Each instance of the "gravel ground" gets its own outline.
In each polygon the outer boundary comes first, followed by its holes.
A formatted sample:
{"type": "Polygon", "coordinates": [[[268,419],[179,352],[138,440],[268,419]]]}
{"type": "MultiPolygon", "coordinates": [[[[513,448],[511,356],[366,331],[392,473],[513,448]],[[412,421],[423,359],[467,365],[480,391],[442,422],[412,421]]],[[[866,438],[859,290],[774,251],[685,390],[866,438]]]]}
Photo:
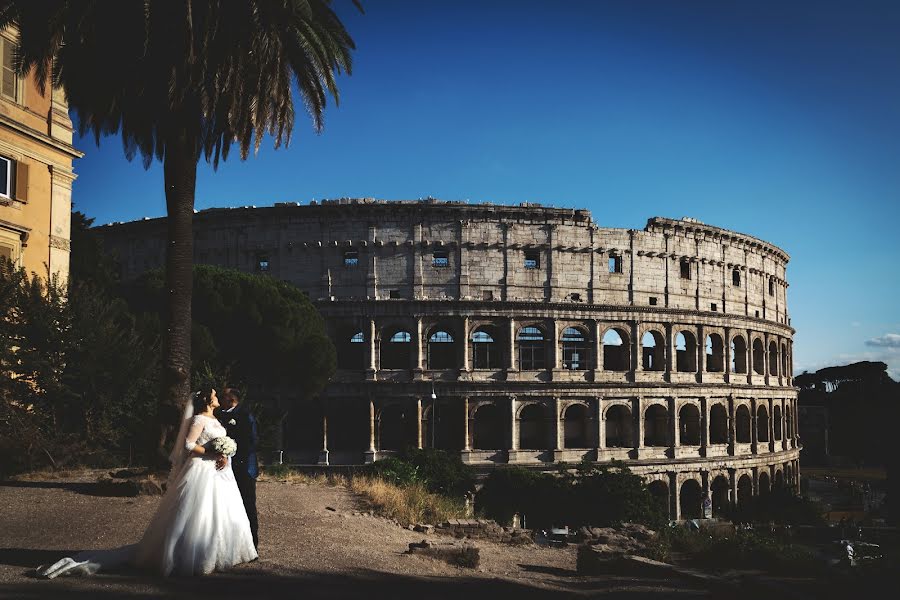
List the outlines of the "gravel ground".
{"type": "Polygon", "coordinates": [[[116,498],[92,496],[87,481],[74,478],[58,481],[0,482],[0,598],[90,598],[195,597],[240,598],[258,597],[347,598],[495,598],[500,594],[524,598],[611,597],[694,598],[715,596],[686,580],[625,577],[579,577],[575,572],[575,548],[516,547],[479,541],[481,564],[477,570],[456,568],[432,559],[405,554],[408,544],[426,538],[378,517],[352,514],[364,509],[345,488],[313,484],[258,483],[261,559],[226,572],[195,578],[163,578],[138,572],[119,572],[44,581],[29,576],[32,568],[84,549],[112,548],[138,540],[159,502],[159,497],[116,498]]]}

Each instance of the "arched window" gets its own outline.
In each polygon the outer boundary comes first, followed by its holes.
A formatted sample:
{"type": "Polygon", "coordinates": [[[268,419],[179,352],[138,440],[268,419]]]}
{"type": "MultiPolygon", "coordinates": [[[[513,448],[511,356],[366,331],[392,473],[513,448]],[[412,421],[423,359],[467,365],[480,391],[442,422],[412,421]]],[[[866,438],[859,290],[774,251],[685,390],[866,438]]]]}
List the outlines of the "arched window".
{"type": "Polygon", "coordinates": [[[677,334],[676,339],[676,370],[679,372],[697,372],[696,362],[697,355],[696,348],[696,340],[693,334],[688,331],[682,331],[677,334]]]}
{"type": "Polygon", "coordinates": [[[656,404],[651,406],[645,411],[644,424],[644,445],[648,447],[660,447],[669,446],[668,423],[668,412],[666,408],[660,405],[656,404]]]}
{"type": "Polygon", "coordinates": [[[543,332],[539,328],[532,326],[528,326],[521,329],[518,336],[519,356],[519,369],[525,371],[539,370],[545,368],[545,340],[543,332]]]}
{"type": "Polygon", "coordinates": [[[339,369],[361,369],[365,368],[366,339],[362,331],[358,331],[352,334],[345,334],[341,337],[337,346],[337,361],[339,369]]]}
{"type": "Polygon", "coordinates": [[[778,376],[778,356],[777,345],[773,340],[769,346],[769,374],[772,376],[778,376]]]}
{"type": "Polygon", "coordinates": [[[725,407],[721,403],[716,403],[710,409],[710,444],[724,444],[728,443],[728,419],[725,407]]]}
{"type": "Polygon", "coordinates": [[[775,405],[773,409],[773,432],[775,441],[782,441],[782,415],[780,406],[775,405]]]}
{"type": "Polygon", "coordinates": [[[701,441],[700,438],[700,413],[697,407],[692,404],[685,404],[679,412],[679,430],[680,444],[687,446],[699,446],[701,441]]]}
{"type": "Polygon", "coordinates": [[[722,337],[717,334],[713,333],[707,336],[705,345],[706,349],[706,370],[709,372],[724,372],[724,345],[722,337]]]}
{"type": "Polygon", "coordinates": [[[663,515],[669,515],[670,511],[669,506],[669,492],[667,484],[665,482],[658,480],[654,480],[648,484],[647,489],[653,499],[654,504],[663,515]]]}
{"type": "Polygon", "coordinates": [[[754,373],[760,375],[764,375],[765,371],[765,354],[763,344],[761,340],[758,338],[753,340],[752,349],[752,361],[754,373]]]}
{"type": "Polygon", "coordinates": [[[735,430],[736,442],[741,443],[751,443],[751,420],[749,411],[746,405],[740,405],[735,412],[735,430]]]}
{"type": "Polygon", "coordinates": [[[546,410],[543,405],[534,403],[525,406],[520,413],[519,423],[520,439],[520,448],[525,449],[546,449],[550,438],[549,433],[548,421],[546,417],[546,410]]]}
{"type": "Polygon", "coordinates": [[[792,439],[794,430],[793,429],[793,417],[791,407],[786,405],[785,410],[785,437],[788,439],[792,439]]]}
{"type": "Polygon", "coordinates": [[[589,347],[587,336],[579,329],[572,327],[564,329],[561,337],[562,349],[562,362],[563,368],[570,370],[585,370],[590,368],[589,361],[589,347]]]}
{"type": "Polygon", "coordinates": [[[665,341],[661,334],[655,331],[647,331],[641,339],[642,355],[642,368],[646,371],[665,371],[665,341]]]}
{"type": "Polygon", "coordinates": [[[688,479],[682,484],[679,496],[680,500],[681,519],[697,519],[702,518],[702,493],[700,484],[695,479],[688,479]]]}
{"type": "Polygon", "coordinates": [[[748,508],[750,503],[752,500],[752,480],[748,474],[742,474],[738,481],[737,490],[737,503],[740,508],[748,508]]]}
{"type": "Polygon", "coordinates": [[[574,404],[566,408],[564,415],[564,448],[588,448],[588,423],[589,421],[587,408],[581,404],[574,404]]]}
{"type": "Polygon", "coordinates": [[[761,497],[767,495],[770,491],[770,482],[769,475],[765,472],[760,471],[758,477],[758,493],[761,497]]]}
{"type": "Polygon", "coordinates": [[[787,344],[782,344],[781,363],[782,366],[781,373],[783,377],[790,377],[791,374],[788,368],[787,344]]]}
{"type": "Polygon", "coordinates": [[[501,360],[500,353],[495,340],[496,331],[492,328],[484,327],[480,327],[473,332],[471,338],[472,343],[473,369],[496,369],[501,368],[501,360]]]}
{"type": "Polygon", "coordinates": [[[411,368],[411,342],[412,338],[409,332],[400,330],[394,333],[388,338],[387,342],[382,341],[380,350],[381,358],[381,369],[407,369],[411,368]]]}
{"type": "Polygon", "coordinates": [[[715,477],[711,484],[712,510],[714,517],[721,517],[727,509],[729,503],[728,499],[729,487],[728,477],[720,475],[715,477]]]}
{"type": "Polygon", "coordinates": [[[450,333],[444,330],[437,330],[429,337],[427,351],[428,351],[427,362],[429,369],[446,369],[457,368],[456,351],[456,347],[454,339],[450,333]]]}
{"type": "Polygon", "coordinates": [[[757,410],[757,442],[769,442],[768,427],[768,413],[766,407],[761,405],[757,410]]]}
{"type": "Polygon", "coordinates": [[[472,432],[473,439],[472,447],[476,449],[489,450],[496,450],[506,447],[505,437],[506,425],[502,409],[493,404],[481,404],[474,413],[472,432]]]}
{"type": "Polygon", "coordinates": [[[615,328],[607,331],[602,338],[603,348],[603,368],[607,371],[626,371],[630,370],[630,351],[627,334],[621,329],[615,328]]]}
{"type": "Polygon", "coordinates": [[[743,337],[739,335],[735,335],[731,343],[732,365],[732,372],[737,373],[747,373],[747,346],[743,337]]]}
{"type": "Polygon", "coordinates": [[[605,417],[605,425],[606,435],[605,446],[610,448],[621,447],[629,448],[634,446],[632,434],[632,421],[631,412],[625,405],[613,405],[606,410],[605,417]]]}
{"type": "Polygon", "coordinates": [[[383,408],[379,413],[377,427],[378,438],[377,443],[378,450],[392,450],[399,451],[410,445],[412,441],[408,419],[410,411],[405,410],[402,405],[391,405],[383,408]]]}

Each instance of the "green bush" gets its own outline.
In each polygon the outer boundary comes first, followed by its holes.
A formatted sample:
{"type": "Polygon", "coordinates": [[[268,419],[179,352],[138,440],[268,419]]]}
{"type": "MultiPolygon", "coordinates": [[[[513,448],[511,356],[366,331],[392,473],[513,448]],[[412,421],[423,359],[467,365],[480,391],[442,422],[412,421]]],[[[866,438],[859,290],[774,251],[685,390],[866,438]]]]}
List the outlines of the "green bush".
{"type": "Polygon", "coordinates": [[[418,480],[424,484],[429,491],[451,497],[461,497],[475,489],[475,480],[472,468],[464,464],[458,454],[452,454],[441,449],[409,449],[401,456],[402,460],[415,468],[418,480]]]}

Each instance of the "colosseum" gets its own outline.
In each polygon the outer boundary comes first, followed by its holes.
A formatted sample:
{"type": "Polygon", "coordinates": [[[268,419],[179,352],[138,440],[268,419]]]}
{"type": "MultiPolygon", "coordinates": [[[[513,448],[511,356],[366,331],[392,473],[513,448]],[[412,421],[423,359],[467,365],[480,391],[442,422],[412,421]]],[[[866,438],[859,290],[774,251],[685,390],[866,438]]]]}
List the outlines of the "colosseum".
{"type": "MultiPolygon", "coordinates": [[[[427,199],[412,201],[353,199],[202,210],[195,214],[195,262],[269,274],[304,289],[324,316],[338,354],[338,370],[319,399],[286,424],[286,453],[291,462],[339,465],[369,463],[407,447],[436,447],[458,452],[465,462],[483,468],[509,464],[551,469],[557,462],[620,460],[646,478],[653,493],[666,496],[673,519],[700,516],[702,499],[710,496],[715,514],[729,501],[743,502],[778,485],[798,486],[797,390],[792,386],[792,330],[786,300],[788,254],[768,242],[689,219],[650,218],[643,229],[602,228],[589,212],[524,203],[512,206],[427,199]]],[[[125,279],[164,264],[165,218],[97,227],[108,249],[118,253],[125,279]]]]}

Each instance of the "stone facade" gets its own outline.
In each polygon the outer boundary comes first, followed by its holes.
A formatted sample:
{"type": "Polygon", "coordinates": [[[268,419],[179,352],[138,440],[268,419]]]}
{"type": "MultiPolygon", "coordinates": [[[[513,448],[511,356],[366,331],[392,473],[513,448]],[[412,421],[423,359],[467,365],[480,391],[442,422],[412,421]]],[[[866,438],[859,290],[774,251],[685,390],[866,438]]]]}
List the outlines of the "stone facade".
{"type": "Polygon", "coordinates": [[[73,160],[83,155],[72,146],[73,134],[66,101],[61,91],[48,89],[42,94],[32,73],[25,78],[17,77],[12,70],[12,57],[18,35],[15,29],[0,31],[0,68],[3,72],[0,88],[0,256],[44,278],[57,277],[62,284],[68,279],[71,208],[71,190],[74,179],[73,160]]]}
{"type": "MultiPolygon", "coordinates": [[[[792,384],[792,330],[786,302],[788,254],[765,241],[688,219],[651,218],[642,231],[598,227],[587,210],[556,209],[526,203],[513,206],[423,200],[406,202],[347,199],[302,206],[290,202],[264,208],[209,209],[195,214],[195,261],[272,275],[304,289],[325,317],[338,352],[339,368],[315,409],[294,418],[288,430],[290,456],[299,463],[354,464],[373,461],[408,446],[452,449],[473,465],[515,464],[547,469],[557,462],[622,460],[651,482],[651,490],[667,497],[673,517],[699,516],[702,499],[709,494],[716,512],[725,502],[768,491],[776,483],[798,486],[797,390],[792,384]]],[[[151,219],[96,228],[108,248],[119,254],[125,279],[164,264],[165,219],[151,219]]]]}

